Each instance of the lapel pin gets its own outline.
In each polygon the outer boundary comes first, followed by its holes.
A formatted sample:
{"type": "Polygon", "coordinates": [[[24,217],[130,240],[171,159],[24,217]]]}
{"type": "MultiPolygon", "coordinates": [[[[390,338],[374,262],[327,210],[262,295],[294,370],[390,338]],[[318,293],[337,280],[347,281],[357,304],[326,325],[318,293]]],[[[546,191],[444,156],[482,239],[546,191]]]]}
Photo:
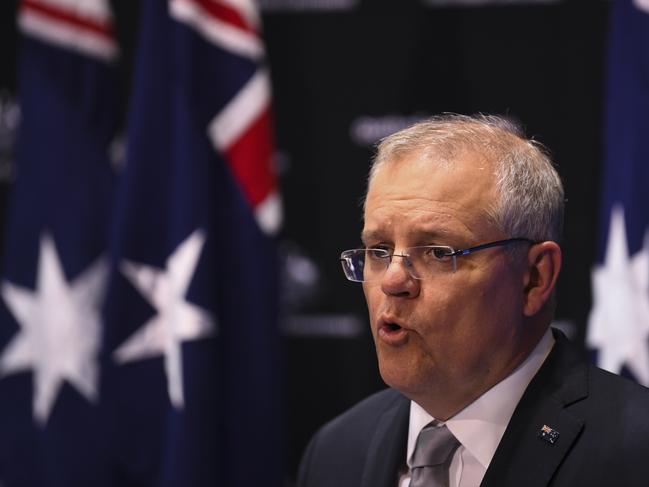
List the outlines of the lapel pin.
{"type": "Polygon", "coordinates": [[[553,444],[557,441],[560,435],[558,431],[555,430],[547,425],[543,425],[539,432],[538,436],[543,440],[549,442],[547,443],[553,444]]]}

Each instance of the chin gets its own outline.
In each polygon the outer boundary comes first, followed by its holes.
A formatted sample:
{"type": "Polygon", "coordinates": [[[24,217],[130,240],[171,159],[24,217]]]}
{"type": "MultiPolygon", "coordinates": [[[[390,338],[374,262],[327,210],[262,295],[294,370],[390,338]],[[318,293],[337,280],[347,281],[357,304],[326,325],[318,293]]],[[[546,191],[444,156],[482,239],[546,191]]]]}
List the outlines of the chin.
{"type": "Polygon", "coordinates": [[[430,382],[430,377],[427,381],[419,374],[415,372],[416,369],[409,367],[404,367],[403,364],[389,360],[379,360],[379,368],[380,374],[384,382],[390,387],[397,390],[409,398],[419,395],[424,390],[428,388],[426,384],[430,382]]]}

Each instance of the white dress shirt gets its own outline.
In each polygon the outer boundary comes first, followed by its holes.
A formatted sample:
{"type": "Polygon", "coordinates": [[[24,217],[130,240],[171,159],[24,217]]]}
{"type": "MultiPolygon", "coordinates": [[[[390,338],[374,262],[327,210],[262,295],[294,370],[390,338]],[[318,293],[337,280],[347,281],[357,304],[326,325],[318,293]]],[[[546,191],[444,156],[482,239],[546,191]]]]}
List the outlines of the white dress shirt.
{"type": "MultiPolygon", "coordinates": [[[[444,423],[461,444],[454,454],[449,471],[449,486],[454,487],[477,487],[482,480],[512,415],[526,388],[547,357],[555,342],[549,328],[529,356],[507,377],[487,391],[468,406],[444,423]]],[[[407,450],[407,463],[410,470],[411,459],[419,432],[434,418],[415,402],[411,401],[407,450]]],[[[410,476],[409,471],[399,479],[398,487],[408,487],[410,476]]]]}

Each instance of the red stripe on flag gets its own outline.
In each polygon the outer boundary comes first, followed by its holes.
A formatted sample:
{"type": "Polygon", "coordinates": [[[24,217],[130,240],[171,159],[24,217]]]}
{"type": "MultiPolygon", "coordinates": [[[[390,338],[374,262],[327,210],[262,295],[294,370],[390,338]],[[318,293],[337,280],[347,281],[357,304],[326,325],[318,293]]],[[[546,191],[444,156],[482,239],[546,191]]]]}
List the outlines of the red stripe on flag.
{"type": "Polygon", "coordinates": [[[276,178],[272,165],[271,157],[273,153],[273,148],[270,109],[266,109],[249,127],[247,131],[226,150],[225,156],[235,176],[242,188],[247,198],[254,208],[268,196],[276,188],[276,178]]]}
{"type": "Polygon", "coordinates": [[[113,29],[112,23],[108,20],[105,22],[99,22],[94,19],[80,16],[73,12],[67,10],[59,9],[48,4],[41,3],[36,0],[22,0],[20,8],[20,14],[24,11],[32,11],[47,16],[60,22],[66,23],[75,28],[89,31],[106,38],[110,40],[114,40],[113,29]]]}
{"type": "Polygon", "coordinates": [[[257,33],[256,29],[246,21],[246,19],[235,9],[229,6],[213,0],[190,0],[198,5],[211,16],[241,30],[255,34],[257,33]]]}

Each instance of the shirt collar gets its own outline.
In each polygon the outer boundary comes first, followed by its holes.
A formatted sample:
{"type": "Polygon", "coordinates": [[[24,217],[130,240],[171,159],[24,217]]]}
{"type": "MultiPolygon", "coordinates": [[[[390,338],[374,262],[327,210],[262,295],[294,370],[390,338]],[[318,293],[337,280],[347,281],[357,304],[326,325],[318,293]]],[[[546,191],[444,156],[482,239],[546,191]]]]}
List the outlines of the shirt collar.
{"type": "MultiPolygon", "coordinates": [[[[555,342],[549,327],[548,329],[531,353],[510,375],[494,386],[457,414],[444,423],[459,441],[480,463],[486,470],[492,458],[516,407],[529,383],[547,357],[555,342]]],[[[407,460],[409,465],[419,432],[434,418],[415,402],[411,401],[407,450],[407,460]]]]}

